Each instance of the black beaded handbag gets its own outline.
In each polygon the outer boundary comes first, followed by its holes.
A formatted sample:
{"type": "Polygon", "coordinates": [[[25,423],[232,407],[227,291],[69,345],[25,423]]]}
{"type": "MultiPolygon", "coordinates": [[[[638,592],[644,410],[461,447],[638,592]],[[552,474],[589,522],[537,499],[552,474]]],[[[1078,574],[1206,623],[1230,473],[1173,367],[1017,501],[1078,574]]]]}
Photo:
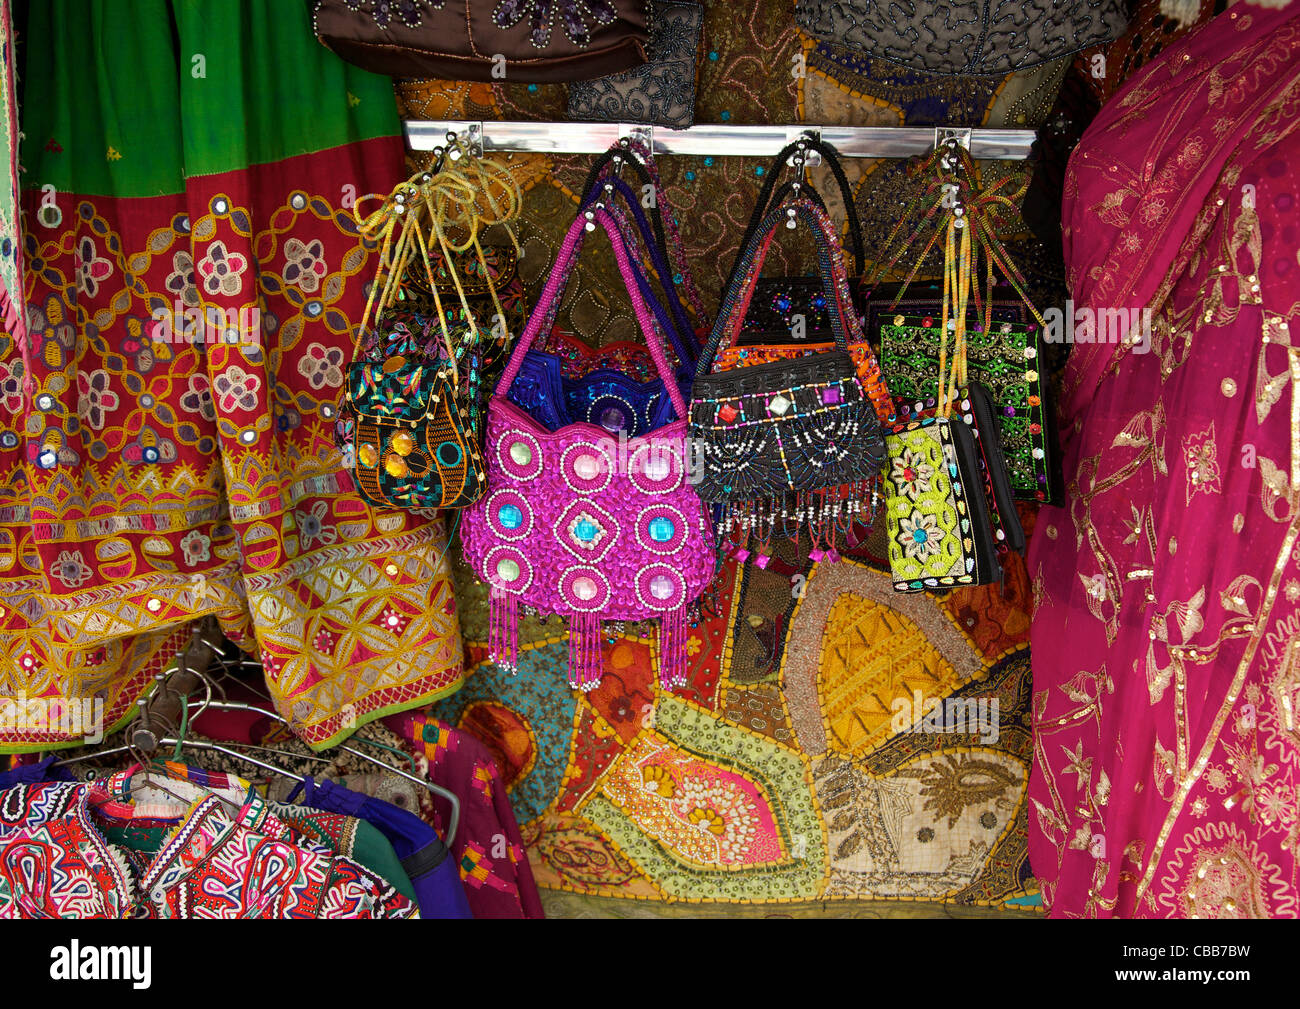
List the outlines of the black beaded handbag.
{"type": "Polygon", "coordinates": [[[832,549],[851,523],[869,518],[869,504],[885,454],[880,411],[889,409],[885,387],[864,389],[848,349],[849,338],[860,341],[861,324],[851,304],[839,243],[827,215],[810,199],[800,198],[770,212],[743,251],[709,340],[698,361],[690,417],[694,473],[702,499],[723,505],[720,529],[728,529],[736,542],[756,533],[763,543],[777,530],[793,537],[807,527],[816,549],[832,549]],[[816,236],[823,294],[829,306],[834,350],[712,374],[708,372],[721,345],[735,338],[753,296],[760,269],[779,225],[801,221],[809,225],[816,236]]]}
{"type": "MultiPolygon", "coordinates": [[[[849,241],[853,250],[854,272],[849,275],[849,289],[856,299],[857,281],[864,271],[865,248],[861,224],[854,203],[854,195],[835,148],[811,135],[803,135],[778,153],[764,174],[764,183],[739,248],[741,252],[732,268],[729,282],[734,281],[741,266],[741,257],[772,207],[781,206],[786,199],[810,198],[825,212],[823,199],[805,178],[805,169],[814,153],[820,156],[832,173],[846,208],[849,241]],[[795,177],[777,185],[787,165],[794,169],[795,177]]],[[[743,345],[790,343],[826,343],[832,340],[830,309],[819,277],[813,276],[760,277],[744,318],[738,342],[743,345]]],[[[861,306],[855,299],[854,306],[861,316],[861,306]]]]}

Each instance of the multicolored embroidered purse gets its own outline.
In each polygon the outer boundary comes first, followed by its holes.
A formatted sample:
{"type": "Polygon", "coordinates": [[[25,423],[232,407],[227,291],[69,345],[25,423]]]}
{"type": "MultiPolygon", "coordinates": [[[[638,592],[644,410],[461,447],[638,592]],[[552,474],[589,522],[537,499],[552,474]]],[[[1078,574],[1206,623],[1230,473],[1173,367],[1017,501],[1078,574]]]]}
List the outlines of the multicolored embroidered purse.
{"type": "MultiPolygon", "coordinates": [[[[906,248],[936,215],[945,238],[944,277],[932,398],[914,403],[922,408],[891,429],[886,440],[890,460],[886,490],[886,528],[890,566],[896,591],[910,592],[989,583],[1002,577],[999,551],[1023,548],[1023,538],[995,432],[987,392],[980,386],[968,386],[967,359],[972,230],[959,189],[948,189],[950,161],[935,159],[941,171],[929,193],[935,199],[925,220],[902,248],[906,248]]],[[[884,248],[889,249],[895,236],[891,235],[884,248]]]]}
{"type": "MultiPolygon", "coordinates": [[[[482,262],[473,250],[455,255],[453,268],[462,285],[466,305],[460,303],[454,280],[440,258],[434,263],[434,280],[449,326],[467,328],[472,317],[481,339],[480,373],[489,386],[504,368],[513,340],[521,332],[527,320],[527,308],[523,283],[518,271],[518,254],[511,245],[484,244],[482,262]]],[[[408,301],[432,318],[437,309],[433,293],[420,270],[408,274],[403,291],[408,301]]]]}
{"type": "Polygon", "coordinates": [[[708,343],[698,362],[691,411],[692,448],[700,453],[700,495],[725,506],[722,524],[739,542],[755,532],[764,544],[777,526],[792,535],[806,525],[817,549],[834,549],[837,533],[845,533],[872,495],[885,451],[879,418],[889,416],[890,398],[883,384],[865,390],[848,350],[849,333],[859,338],[861,325],[852,307],[837,237],[826,214],[812,201],[802,197],[770,212],[740,258],[740,268],[729,287],[708,343]],[[710,374],[709,369],[721,345],[735,339],[755,290],[757,277],[778,225],[802,220],[812,227],[817,242],[823,288],[835,338],[834,351],[710,374]]]}
{"type": "Polygon", "coordinates": [[[447,169],[441,160],[436,171],[418,173],[383,200],[381,207],[363,218],[360,199],[355,210],[362,235],[381,241],[377,273],[357,336],[353,362],[349,369],[343,424],[344,460],[354,471],[359,494],[373,505],[424,510],[465,507],[478,499],[486,483],[479,436],[480,331],[454,262],[473,248],[493,302],[500,308],[478,236],[486,224],[504,224],[518,215],[520,192],[504,168],[481,159],[471,159],[470,175],[447,169]],[[425,291],[431,296],[433,313],[423,315],[411,300],[400,300],[410,270],[418,261],[423,267],[425,291]],[[439,268],[458,293],[459,310],[445,309],[428,247],[435,242],[440,255],[439,268]],[[459,245],[449,238],[446,228],[453,221],[470,237],[459,245]],[[366,326],[374,308],[377,320],[373,331],[366,326]]]}
{"type": "MultiPolygon", "coordinates": [[[[987,332],[980,321],[971,319],[967,331],[967,356],[970,379],[988,389],[1000,421],[996,430],[1007,459],[1012,489],[1020,499],[1042,502],[1051,501],[1056,485],[1052,478],[1052,426],[1045,377],[1041,371],[1041,332],[1036,323],[993,322],[987,332]]],[[[934,315],[897,314],[879,328],[881,365],[888,385],[901,409],[914,402],[933,402],[938,392],[937,368],[941,335],[934,315]]]]}
{"type": "Polygon", "coordinates": [[[459,395],[454,355],[427,356],[426,345],[435,320],[406,312],[387,316],[383,330],[386,337],[381,359],[356,361],[349,369],[347,394],[355,420],[355,472],[358,491],[370,504],[418,509],[461,508],[480,497],[485,479],[475,420],[467,404],[475,397],[459,395]]]}
{"type": "Polygon", "coordinates": [[[607,232],[639,322],[678,420],[637,438],[613,438],[603,427],[578,421],[550,431],[509,400],[508,393],[560,290],[586,221],[580,216],[570,228],[543,293],[489,403],[486,446],[488,494],[464,514],[461,533],[466,560],[490,588],[489,649],[494,661],[509,669],[517,669],[519,605],[570,617],[569,682],[577,689],[592,690],[602,679],[601,620],[661,619],[660,682],[668,690],[685,684],[687,610],[712,580],[714,568],[713,536],[707,512],[687,477],[685,403],[658,342],[619,228],[605,208],[594,208],[593,219],[607,232]]]}
{"type": "Polygon", "coordinates": [[[888,456],[885,521],[890,565],[896,591],[909,592],[995,582],[1001,574],[992,540],[988,535],[989,519],[980,473],[974,463],[976,450],[970,429],[960,420],[934,414],[894,426],[886,436],[888,456]]]}

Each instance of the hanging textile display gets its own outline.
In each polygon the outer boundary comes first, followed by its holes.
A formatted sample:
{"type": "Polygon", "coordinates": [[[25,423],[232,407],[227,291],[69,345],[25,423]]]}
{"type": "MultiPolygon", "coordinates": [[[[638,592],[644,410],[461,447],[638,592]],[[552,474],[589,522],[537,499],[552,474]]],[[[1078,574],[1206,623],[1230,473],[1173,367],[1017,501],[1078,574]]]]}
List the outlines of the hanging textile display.
{"type": "MultiPolygon", "coordinates": [[[[461,682],[461,647],[440,522],[371,507],[360,496],[332,438],[355,328],[365,306],[369,256],[352,215],[355,200],[407,177],[390,81],[352,69],[317,43],[305,18],[286,18],[265,0],[209,5],[192,0],[137,0],[124,18],[121,3],[33,4],[27,42],[26,88],[45,99],[27,104],[24,207],[28,341],[4,335],[0,444],[0,595],[4,601],[0,692],[8,696],[83,699],[98,706],[103,730],[124,722],[141,690],[177,651],[193,618],[215,613],[229,637],[260,656],[277,706],[312,746],[325,746],[379,715],[440,697],[461,682]]],[[[83,734],[64,725],[30,723],[2,730],[0,749],[59,745],[83,734]]]]}
{"type": "Polygon", "coordinates": [[[1174,44],[1128,79],[1096,119],[1071,158],[1064,219],[1065,250],[1075,299],[1092,317],[1091,342],[1076,342],[1064,375],[1062,413],[1067,481],[1064,506],[1041,511],[1029,555],[1034,597],[1034,772],[1030,784],[1030,846],[1050,914],[1063,917],[1297,917],[1295,785],[1300,769],[1295,713],[1300,694],[1295,652],[1300,590],[1296,436],[1300,421],[1293,335],[1300,324],[1294,214],[1299,188],[1300,8],[1240,4],[1174,44]]]}
{"type": "MultiPolygon", "coordinates": [[[[23,306],[22,257],[23,246],[19,218],[19,115],[16,96],[17,72],[14,33],[10,0],[3,0],[0,4],[0,138],[3,142],[3,183],[0,187],[0,320],[5,331],[21,342],[25,339],[25,314],[23,306]]],[[[5,384],[22,376],[8,369],[0,371],[0,382],[5,384]]]]}

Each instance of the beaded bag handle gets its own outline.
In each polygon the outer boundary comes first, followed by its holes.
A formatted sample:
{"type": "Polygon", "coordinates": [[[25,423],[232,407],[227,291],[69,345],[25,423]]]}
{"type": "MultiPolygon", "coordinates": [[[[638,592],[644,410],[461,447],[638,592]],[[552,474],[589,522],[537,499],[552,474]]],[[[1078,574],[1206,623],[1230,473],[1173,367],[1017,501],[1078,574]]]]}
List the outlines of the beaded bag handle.
{"type": "Polygon", "coordinates": [[[584,198],[581,209],[585,212],[594,204],[605,204],[629,238],[629,251],[640,251],[634,240],[637,234],[645,246],[650,262],[664,292],[664,302],[672,313],[681,334],[690,336],[691,347],[677,347],[679,354],[687,353],[692,364],[698,349],[694,344],[694,328],[682,302],[678,287],[672,280],[672,269],[666,249],[659,242],[653,241],[649,222],[636,195],[627,182],[616,175],[607,173],[601,178],[601,191],[593,190],[584,198]],[[635,233],[627,224],[626,210],[630,210],[636,225],[635,233]],[[611,200],[615,193],[623,197],[622,202],[611,200]]]}
{"type": "MultiPolygon", "coordinates": [[[[652,319],[641,293],[636,274],[617,224],[607,210],[602,207],[593,211],[594,220],[603,226],[610,240],[617,263],[633,305],[635,314],[667,393],[679,418],[687,418],[687,409],[664,354],[655,338],[652,319]]],[[[587,223],[585,217],[581,216],[574,220],[553,266],[551,275],[498,383],[495,396],[504,397],[516,378],[529,348],[541,330],[547,309],[560,295],[567,279],[568,267],[574,257],[587,223]]]]}
{"type": "Polygon", "coordinates": [[[681,235],[651,150],[639,137],[623,138],[599,157],[593,166],[584,185],[583,198],[584,204],[597,180],[598,175],[617,158],[632,167],[644,184],[652,187],[655,199],[651,207],[651,218],[659,243],[667,253],[668,261],[676,267],[676,274],[661,276],[665,285],[671,282],[680,286],[697,319],[706,324],[709,317],[705,309],[704,302],[694,281],[681,235]]]}
{"type": "MultiPolygon", "coordinates": [[[[623,234],[635,239],[637,232],[648,247],[652,266],[660,278],[668,276],[663,250],[650,240],[650,225],[633,192],[626,182],[618,178],[606,179],[604,193],[616,192],[623,196],[637,224],[636,232],[628,226],[622,207],[612,201],[606,204],[601,190],[593,190],[586,196],[580,209],[579,217],[587,221],[586,230],[594,230],[593,205],[604,205],[618,223],[623,234]]],[[[664,318],[661,304],[644,281],[641,285],[644,295],[649,299],[660,329],[665,333],[678,357],[684,364],[693,365],[698,353],[693,340],[686,337],[694,332],[679,299],[674,285],[667,282],[662,283],[669,309],[674,316],[674,324],[668,324],[664,318]]],[[[551,332],[559,311],[561,298],[548,306],[539,341],[542,346],[551,332]]],[[[580,237],[577,252],[566,268],[565,287],[582,249],[584,238],[580,237]]],[[[637,270],[638,280],[643,280],[643,274],[637,270]]]]}
{"type": "MultiPolygon", "coordinates": [[[[833,146],[810,135],[805,135],[783,148],[775,157],[765,175],[765,180],[739,248],[744,250],[760,226],[763,217],[771,206],[776,205],[787,187],[791,187],[793,198],[799,198],[801,189],[807,190],[825,210],[824,201],[804,176],[805,159],[802,155],[808,151],[815,151],[822,156],[839,186],[846,209],[849,237],[852,243],[858,275],[863,274],[865,263],[865,249],[862,225],[857,211],[853,192],[839,159],[838,151],[833,146]],[[779,191],[774,191],[782,170],[793,158],[798,175],[797,179],[787,181],[779,191]]],[[[740,262],[739,256],[732,267],[727,286],[736,275],[740,262]]]]}
{"type": "MultiPolygon", "coordinates": [[[[370,193],[357,199],[353,213],[362,236],[380,244],[376,274],[354,342],[354,358],[358,357],[373,309],[376,319],[400,298],[402,280],[419,256],[434,301],[453,380],[458,384],[457,353],[449,331],[430,256],[430,248],[436,244],[444,268],[452,281],[469,324],[466,342],[476,342],[479,332],[452,257],[474,249],[485,277],[491,276],[479,237],[482,231],[493,225],[504,225],[518,252],[518,243],[508,222],[518,218],[523,196],[506,167],[494,161],[470,157],[463,143],[456,139],[448,160],[441,157],[437,172],[420,171],[386,195],[370,193]],[[469,157],[470,174],[450,168],[446,161],[469,157]],[[376,199],[382,201],[378,209],[363,215],[362,205],[376,199]],[[458,242],[452,233],[458,230],[467,236],[458,242]]],[[[488,283],[497,311],[503,313],[493,284],[488,283]]]]}
{"type": "Polygon", "coordinates": [[[861,325],[852,309],[839,241],[828,218],[812,200],[801,197],[769,212],[759,229],[742,249],[737,264],[742,270],[729,285],[709,338],[697,362],[696,378],[708,375],[718,351],[737,336],[755,291],[758,278],[779,226],[783,223],[792,229],[800,219],[810,226],[816,240],[820,264],[819,274],[828,305],[835,305],[835,311],[829,312],[834,342],[839,351],[848,353],[847,330],[860,331],[861,325]]]}

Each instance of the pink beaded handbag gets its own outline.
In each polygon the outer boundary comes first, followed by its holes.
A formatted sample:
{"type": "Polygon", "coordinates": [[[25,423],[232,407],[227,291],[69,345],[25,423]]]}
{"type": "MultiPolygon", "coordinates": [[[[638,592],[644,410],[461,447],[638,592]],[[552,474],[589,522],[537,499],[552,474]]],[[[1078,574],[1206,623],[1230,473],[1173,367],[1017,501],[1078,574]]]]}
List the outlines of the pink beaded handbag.
{"type": "Polygon", "coordinates": [[[687,408],[656,334],[623,239],[612,217],[599,206],[593,216],[606,230],[652,357],[678,419],[636,438],[615,437],[603,427],[581,421],[548,431],[506,396],[553,303],[558,299],[586,221],[581,215],[574,222],[552,268],[551,275],[489,404],[486,441],[487,493],[463,514],[461,537],[466,559],[490,588],[489,650],[494,661],[514,671],[518,663],[518,617],[520,604],[570,617],[570,684],[577,689],[592,690],[601,680],[601,620],[661,620],[659,681],[668,690],[685,684],[687,611],[714,575],[714,540],[710,518],[687,475],[687,408]]]}

